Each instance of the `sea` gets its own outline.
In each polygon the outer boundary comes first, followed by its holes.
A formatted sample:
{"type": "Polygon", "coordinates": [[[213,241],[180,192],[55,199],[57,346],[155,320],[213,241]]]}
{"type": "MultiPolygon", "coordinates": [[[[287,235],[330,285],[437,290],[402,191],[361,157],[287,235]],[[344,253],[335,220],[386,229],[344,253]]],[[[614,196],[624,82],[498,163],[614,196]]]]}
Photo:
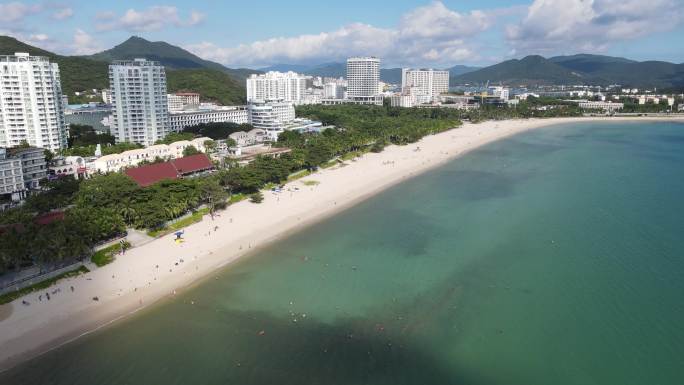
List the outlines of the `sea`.
{"type": "Polygon", "coordinates": [[[174,297],[0,374],[0,384],[294,384],[302,384],[657,385],[684,385],[684,124],[675,122],[621,121],[562,124],[545,127],[492,143],[391,188],[351,208],[241,259],[174,297]]]}

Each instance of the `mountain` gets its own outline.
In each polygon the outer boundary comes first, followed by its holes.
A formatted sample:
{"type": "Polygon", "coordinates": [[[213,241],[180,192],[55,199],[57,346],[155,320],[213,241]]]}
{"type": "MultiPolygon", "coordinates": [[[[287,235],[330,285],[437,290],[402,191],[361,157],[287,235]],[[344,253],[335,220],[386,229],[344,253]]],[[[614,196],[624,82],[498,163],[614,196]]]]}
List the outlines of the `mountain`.
{"type": "Polygon", "coordinates": [[[27,52],[33,55],[39,55],[48,57],[59,65],[63,93],[71,98],[75,97],[73,92],[94,88],[100,89],[109,87],[108,72],[109,61],[143,57],[161,61],[167,68],[168,92],[191,91],[200,93],[204,100],[216,101],[225,104],[244,104],[246,97],[244,78],[257,71],[246,69],[229,69],[217,63],[206,61],[182,49],[163,42],[149,42],[141,38],[134,37],[111,49],[91,56],[63,56],[29,45],[7,36],[0,36],[0,54],[13,54],[17,52],[27,52]]]}
{"type": "Polygon", "coordinates": [[[452,80],[453,84],[481,83],[492,82],[513,85],[567,84],[565,85],[582,84],[604,85],[615,84],[643,88],[650,87],[684,89],[684,65],[658,61],[648,61],[640,62],[624,58],[598,55],[579,54],[568,56],[558,56],[547,59],[540,56],[528,56],[519,60],[510,60],[474,71],[457,76],[452,80]]]}
{"type": "Polygon", "coordinates": [[[12,37],[4,36],[0,36],[0,55],[11,55],[17,52],[26,52],[32,55],[46,56],[59,65],[62,88],[65,95],[74,95],[74,91],[81,91],[86,89],[95,88],[99,89],[108,87],[108,63],[75,56],[62,56],[24,43],[12,37]]]}
{"type": "Polygon", "coordinates": [[[519,60],[514,59],[460,75],[455,78],[456,83],[485,83],[488,81],[499,83],[512,84],[576,84],[583,83],[585,79],[581,73],[575,72],[570,69],[563,67],[540,56],[532,55],[519,60]]]}
{"type": "Polygon", "coordinates": [[[648,61],[640,62],[623,58],[597,55],[579,54],[581,55],[551,57],[549,60],[569,69],[582,72],[596,84],[619,84],[637,87],[651,87],[680,88],[684,87],[684,65],[660,61],[648,61]]]}
{"type": "Polygon", "coordinates": [[[480,67],[476,67],[461,65],[456,65],[454,66],[446,69],[450,72],[450,77],[453,77],[478,70],[482,68],[480,67]]]}
{"type": "Polygon", "coordinates": [[[215,62],[202,59],[188,51],[181,48],[162,41],[152,42],[140,37],[133,36],[122,43],[110,49],[88,56],[91,59],[109,62],[116,60],[129,60],[137,58],[145,58],[149,60],[157,61],[166,67],[167,70],[186,69],[209,69],[223,71],[231,75],[238,81],[243,82],[250,74],[262,72],[248,69],[232,69],[215,62]]]}

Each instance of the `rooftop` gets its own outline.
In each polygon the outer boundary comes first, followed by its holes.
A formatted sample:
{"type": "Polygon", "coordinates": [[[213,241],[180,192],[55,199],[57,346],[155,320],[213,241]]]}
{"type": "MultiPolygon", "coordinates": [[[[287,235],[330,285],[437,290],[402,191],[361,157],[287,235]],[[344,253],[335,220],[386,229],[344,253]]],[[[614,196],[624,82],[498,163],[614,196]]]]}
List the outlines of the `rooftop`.
{"type": "Polygon", "coordinates": [[[125,170],[125,174],[132,178],[140,187],[146,187],[165,179],[175,180],[182,176],[198,172],[212,169],[213,165],[209,159],[205,154],[197,154],[185,157],[172,160],[172,161],[147,165],[142,166],[125,170]]]}

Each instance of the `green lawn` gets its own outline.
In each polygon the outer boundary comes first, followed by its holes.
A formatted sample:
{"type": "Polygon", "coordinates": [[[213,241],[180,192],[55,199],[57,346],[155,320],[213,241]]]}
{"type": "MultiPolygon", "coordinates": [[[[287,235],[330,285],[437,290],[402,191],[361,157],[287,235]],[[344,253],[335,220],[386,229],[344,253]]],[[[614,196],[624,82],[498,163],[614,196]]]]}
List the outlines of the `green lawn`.
{"type": "Polygon", "coordinates": [[[57,276],[24,288],[17,291],[12,292],[0,295],[0,304],[5,304],[11,302],[16,299],[30,293],[45,289],[53,285],[62,279],[67,278],[73,277],[89,272],[89,271],[84,265],[74,270],[63,273],[57,276]]]}
{"type": "Polygon", "coordinates": [[[167,234],[171,233],[201,221],[204,215],[209,213],[209,208],[203,208],[193,213],[193,214],[188,217],[184,218],[165,227],[160,229],[147,231],[147,235],[153,237],[160,237],[167,234]]]}
{"type": "MultiPolygon", "coordinates": [[[[117,243],[106,248],[100,250],[95,253],[91,258],[91,262],[95,263],[99,268],[114,261],[115,259],[115,255],[120,252],[120,245],[121,244],[117,243]]],[[[131,246],[129,242],[125,241],[124,243],[124,247],[127,251],[131,246]]]]}

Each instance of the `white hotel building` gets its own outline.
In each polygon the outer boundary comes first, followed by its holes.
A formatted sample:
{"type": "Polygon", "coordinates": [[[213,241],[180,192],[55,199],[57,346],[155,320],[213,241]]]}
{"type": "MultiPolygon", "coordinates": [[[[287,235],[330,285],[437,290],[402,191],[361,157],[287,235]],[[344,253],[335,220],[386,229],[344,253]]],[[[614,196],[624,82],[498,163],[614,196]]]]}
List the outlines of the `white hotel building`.
{"type": "Polygon", "coordinates": [[[189,110],[171,111],[169,114],[170,129],[174,132],[181,132],[186,127],[195,126],[199,124],[222,122],[230,122],[240,124],[250,123],[248,106],[227,106],[201,105],[198,109],[189,110]]]}
{"type": "Polygon", "coordinates": [[[449,72],[447,71],[428,69],[414,69],[404,68],[402,71],[402,89],[411,88],[417,88],[417,95],[422,96],[432,101],[441,94],[449,92],[449,72]]]}
{"type": "Polygon", "coordinates": [[[352,102],[374,104],[382,104],[382,97],[378,96],[380,72],[380,59],[375,57],[353,57],[347,59],[347,96],[352,102]]]}
{"type": "Polygon", "coordinates": [[[140,59],[136,59],[128,61],[116,61],[109,66],[109,78],[113,108],[112,113],[112,133],[115,137],[117,142],[131,142],[149,146],[162,139],[170,132],[165,69],[157,62],[140,59]]]}
{"type": "Polygon", "coordinates": [[[31,56],[27,53],[15,53],[15,55],[6,55],[0,56],[0,147],[15,147],[25,141],[32,146],[56,151],[67,147],[67,125],[65,121],[59,70],[58,65],[50,62],[48,58],[39,56],[31,56]]]}
{"type": "Polygon", "coordinates": [[[279,103],[253,103],[248,106],[251,125],[255,128],[266,130],[271,140],[277,140],[278,134],[284,131],[285,127],[291,124],[295,119],[295,111],[293,103],[281,102],[279,103]]]}
{"type": "Polygon", "coordinates": [[[247,98],[247,102],[260,102],[281,101],[299,104],[303,103],[306,95],[307,77],[291,71],[284,73],[275,71],[271,71],[264,74],[253,74],[246,80],[247,98]]]}

